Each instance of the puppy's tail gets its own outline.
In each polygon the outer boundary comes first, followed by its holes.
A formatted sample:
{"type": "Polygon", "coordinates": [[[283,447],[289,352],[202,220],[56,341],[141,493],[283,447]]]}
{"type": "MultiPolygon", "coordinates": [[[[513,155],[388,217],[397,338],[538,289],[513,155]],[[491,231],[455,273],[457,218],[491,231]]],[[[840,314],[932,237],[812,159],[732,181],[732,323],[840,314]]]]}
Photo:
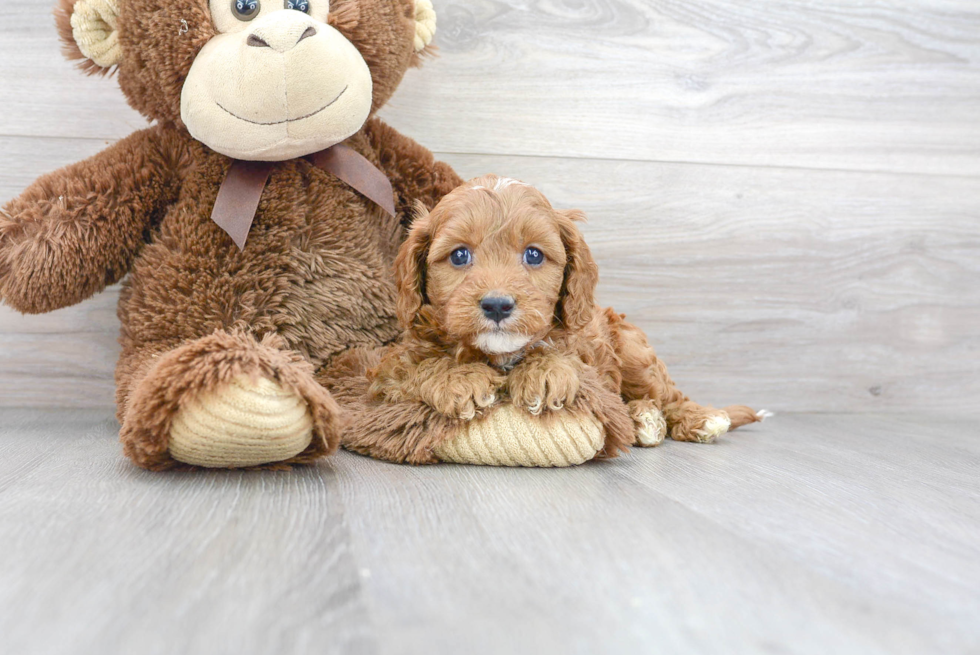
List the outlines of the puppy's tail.
{"type": "Polygon", "coordinates": [[[766,410],[756,411],[749,407],[741,405],[735,405],[724,408],[724,410],[728,415],[731,421],[730,430],[749,424],[763,421],[767,418],[773,416],[772,412],[766,410]]]}

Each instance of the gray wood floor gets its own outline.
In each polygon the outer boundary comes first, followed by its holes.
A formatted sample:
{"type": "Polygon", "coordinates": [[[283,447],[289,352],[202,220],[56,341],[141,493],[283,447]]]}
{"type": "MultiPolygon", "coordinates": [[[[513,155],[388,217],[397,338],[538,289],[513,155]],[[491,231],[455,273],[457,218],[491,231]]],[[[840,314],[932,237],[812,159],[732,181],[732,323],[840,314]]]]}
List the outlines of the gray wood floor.
{"type": "Polygon", "coordinates": [[[346,453],[316,466],[283,473],[235,472],[154,475],[135,468],[120,456],[112,414],[99,410],[0,410],[0,652],[6,653],[436,653],[977,653],[980,645],[980,432],[975,421],[896,416],[784,415],[706,446],[674,443],[570,470],[517,470],[446,466],[415,468],[384,464],[346,453]]]}

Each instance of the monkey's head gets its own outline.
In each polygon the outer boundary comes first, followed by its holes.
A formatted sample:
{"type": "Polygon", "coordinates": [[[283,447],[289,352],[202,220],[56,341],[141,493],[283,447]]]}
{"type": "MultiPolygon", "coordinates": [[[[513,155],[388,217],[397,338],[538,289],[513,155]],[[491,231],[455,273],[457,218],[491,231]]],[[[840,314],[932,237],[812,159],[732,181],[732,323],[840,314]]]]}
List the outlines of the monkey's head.
{"type": "Polygon", "coordinates": [[[219,153],[238,159],[280,161],[314,153],[351,137],[392,96],[408,67],[419,64],[436,28],[431,0],[61,0],[56,19],[69,57],[81,60],[83,69],[92,73],[117,72],[121,87],[130,104],[147,118],[184,127],[195,138],[219,153]]]}

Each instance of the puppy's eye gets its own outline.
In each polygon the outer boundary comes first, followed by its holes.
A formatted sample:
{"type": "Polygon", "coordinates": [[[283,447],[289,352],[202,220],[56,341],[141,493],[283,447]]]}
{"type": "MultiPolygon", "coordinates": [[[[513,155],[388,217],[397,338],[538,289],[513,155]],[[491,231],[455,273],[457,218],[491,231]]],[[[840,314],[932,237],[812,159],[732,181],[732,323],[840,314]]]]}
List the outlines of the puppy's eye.
{"type": "Polygon", "coordinates": [[[310,6],[309,0],[284,0],[284,5],[286,9],[298,10],[304,13],[309,13],[310,6]]]}
{"type": "Polygon", "coordinates": [[[450,256],[450,263],[455,267],[463,267],[471,263],[472,258],[471,251],[467,248],[460,247],[453,251],[450,256]]]}
{"type": "Polygon", "coordinates": [[[241,21],[250,21],[258,15],[261,7],[259,0],[231,0],[232,11],[236,18],[241,21]]]}
{"type": "Polygon", "coordinates": [[[545,260],[544,254],[538,249],[534,247],[528,247],[524,253],[524,263],[530,266],[540,266],[545,260]]]}

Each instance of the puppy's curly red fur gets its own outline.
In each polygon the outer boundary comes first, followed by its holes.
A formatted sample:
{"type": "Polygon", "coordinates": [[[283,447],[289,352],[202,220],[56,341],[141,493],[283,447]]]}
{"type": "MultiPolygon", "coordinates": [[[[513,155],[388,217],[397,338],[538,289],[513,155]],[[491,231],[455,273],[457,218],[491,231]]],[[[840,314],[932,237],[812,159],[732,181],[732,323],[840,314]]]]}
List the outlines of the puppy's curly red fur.
{"type": "Polygon", "coordinates": [[[718,410],[695,403],[679,390],[641,331],[611,309],[602,309],[594,303],[599,270],[576,224],[585,218],[579,211],[556,211],[539,191],[514,180],[490,176],[472,181],[449,194],[429,213],[422,210],[396,260],[397,312],[404,334],[369,373],[370,395],[377,400],[424,405],[447,419],[468,420],[501,402],[510,402],[540,416],[586,403],[603,417],[607,433],[606,457],[631,444],[654,445],[660,440],[637,440],[638,432],[654,413],[673,440],[709,441],[722,431],[759,420],[757,413],[744,405],[718,410]]]}

